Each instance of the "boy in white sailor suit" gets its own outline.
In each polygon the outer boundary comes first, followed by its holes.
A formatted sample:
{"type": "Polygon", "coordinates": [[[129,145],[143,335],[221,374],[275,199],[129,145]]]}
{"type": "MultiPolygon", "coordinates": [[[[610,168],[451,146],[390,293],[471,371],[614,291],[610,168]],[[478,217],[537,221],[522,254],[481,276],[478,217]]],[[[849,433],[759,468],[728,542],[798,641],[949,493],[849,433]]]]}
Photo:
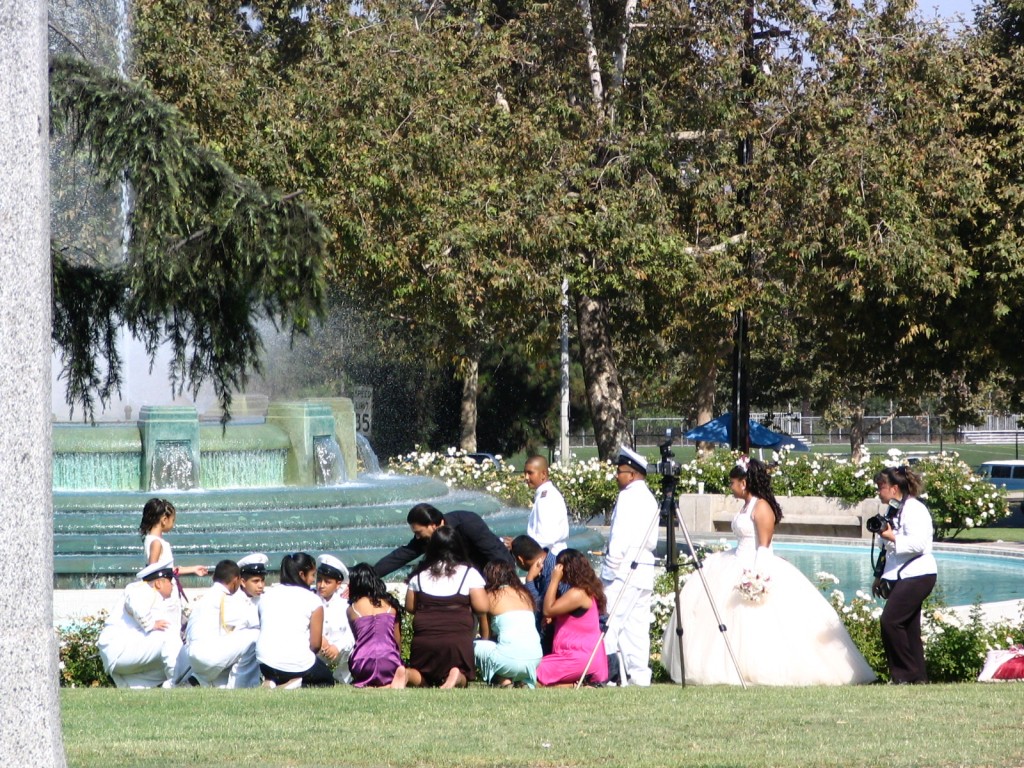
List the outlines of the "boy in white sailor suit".
{"type": "Polygon", "coordinates": [[[177,622],[177,603],[173,599],[173,566],[168,561],[148,565],[137,574],[138,581],[131,583],[125,588],[121,613],[109,618],[98,639],[98,648],[104,668],[119,688],[148,688],[160,686],[171,687],[175,664],[181,648],[180,626],[177,622]]]}
{"type": "Polygon", "coordinates": [[[260,628],[259,611],[259,600],[265,589],[266,576],[269,559],[264,553],[254,553],[244,557],[237,562],[240,572],[240,588],[231,596],[227,610],[229,623],[237,629],[260,628]]]}
{"type": "Polygon", "coordinates": [[[342,584],[349,574],[347,568],[339,559],[327,554],[317,557],[317,591],[323,601],[324,607],[323,639],[320,655],[329,665],[334,667],[333,677],[338,683],[351,684],[351,676],[348,664],[348,660],[354,646],[354,638],[347,615],[349,602],[343,594],[342,584]]]}
{"type": "Polygon", "coordinates": [[[259,669],[255,651],[255,645],[260,629],[244,626],[238,626],[233,623],[240,614],[230,610],[233,596],[239,589],[240,577],[239,566],[232,560],[221,560],[214,569],[214,584],[201,599],[197,601],[190,617],[187,630],[187,653],[193,676],[203,687],[234,688],[258,687],[260,680],[259,669]]]}

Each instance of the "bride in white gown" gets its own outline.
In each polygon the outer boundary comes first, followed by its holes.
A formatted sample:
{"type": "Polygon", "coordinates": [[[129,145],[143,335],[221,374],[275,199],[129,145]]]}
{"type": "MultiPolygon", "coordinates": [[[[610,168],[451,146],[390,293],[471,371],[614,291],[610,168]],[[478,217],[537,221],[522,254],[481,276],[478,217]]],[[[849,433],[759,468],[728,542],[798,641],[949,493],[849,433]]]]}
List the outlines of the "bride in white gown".
{"type": "MultiPolygon", "coordinates": [[[[732,494],[746,503],[731,524],[738,543],[734,549],[710,555],[703,562],[703,570],[744,681],[749,685],[799,686],[868,683],[876,676],[856,647],[836,612],[818,589],[795,566],[773,554],[771,543],[775,527],[783,515],[771,490],[770,477],[763,462],[742,457],[730,474],[732,494]]],[[[680,593],[685,671],[687,684],[741,684],[737,672],[698,574],[692,574],[680,593]]],[[[662,659],[674,681],[681,682],[680,663],[676,628],[677,616],[673,614],[664,633],[662,659]]]]}

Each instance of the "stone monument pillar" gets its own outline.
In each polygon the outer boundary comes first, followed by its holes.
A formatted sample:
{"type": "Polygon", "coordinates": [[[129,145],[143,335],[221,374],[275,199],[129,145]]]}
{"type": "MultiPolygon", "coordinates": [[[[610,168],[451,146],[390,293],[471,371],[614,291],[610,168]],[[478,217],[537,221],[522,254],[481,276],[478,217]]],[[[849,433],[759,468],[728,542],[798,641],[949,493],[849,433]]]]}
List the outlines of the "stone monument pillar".
{"type": "Polygon", "coordinates": [[[0,742],[0,765],[65,766],[59,710],[56,640],[52,623],[53,578],[50,379],[51,287],[49,244],[49,206],[47,4],[44,0],[0,0],[0,553],[0,742]]]}

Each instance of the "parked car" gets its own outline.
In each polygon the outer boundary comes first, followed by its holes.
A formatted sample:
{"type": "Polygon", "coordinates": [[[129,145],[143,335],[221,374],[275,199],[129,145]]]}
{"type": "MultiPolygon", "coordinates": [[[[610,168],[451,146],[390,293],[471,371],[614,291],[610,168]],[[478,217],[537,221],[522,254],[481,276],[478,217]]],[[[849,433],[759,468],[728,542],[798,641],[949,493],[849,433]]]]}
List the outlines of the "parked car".
{"type": "Polygon", "coordinates": [[[978,474],[988,482],[1004,488],[1008,491],[1024,491],[1024,460],[995,460],[982,463],[978,468],[978,474]]]}

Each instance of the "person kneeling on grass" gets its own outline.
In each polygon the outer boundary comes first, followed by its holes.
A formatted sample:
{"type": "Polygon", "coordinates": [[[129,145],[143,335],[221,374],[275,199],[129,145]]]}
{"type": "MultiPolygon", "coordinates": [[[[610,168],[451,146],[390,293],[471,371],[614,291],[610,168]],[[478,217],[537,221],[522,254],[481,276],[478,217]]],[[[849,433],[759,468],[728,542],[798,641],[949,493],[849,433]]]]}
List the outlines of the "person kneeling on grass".
{"type": "Polygon", "coordinates": [[[221,560],[214,569],[214,584],[195,605],[189,620],[186,633],[187,643],[185,653],[192,675],[202,687],[243,688],[259,685],[259,675],[255,646],[259,633],[258,627],[236,626],[232,623],[230,607],[241,580],[239,567],[233,560],[221,560]]]}
{"type": "Polygon", "coordinates": [[[174,592],[173,565],[168,562],[149,564],[136,575],[139,580],[128,585],[125,589],[120,614],[109,618],[99,636],[97,644],[103,667],[118,688],[131,688],[172,687],[176,662],[182,646],[179,619],[179,607],[174,592]]]}
{"type": "Polygon", "coordinates": [[[473,645],[474,633],[474,612],[479,618],[483,637],[487,636],[487,599],[482,575],[469,564],[462,538],[456,529],[445,526],[437,529],[430,538],[421,564],[409,579],[405,609],[414,615],[412,644],[407,674],[408,686],[464,687],[474,678],[475,670],[473,645]]]}
{"type": "Polygon", "coordinates": [[[565,549],[557,556],[554,570],[544,598],[544,616],[554,618],[553,652],[543,657],[537,669],[537,681],[544,686],[569,686],[583,678],[585,682],[599,684],[608,681],[608,661],[599,624],[599,615],[605,611],[605,598],[601,583],[586,556],[575,549],[565,549]],[[570,588],[559,597],[559,585],[562,581],[570,588]]]}
{"type": "Polygon", "coordinates": [[[323,605],[319,596],[311,590],[316,578],[316,563],[309,554],[302,552],[284,556],[281,565],[279,583],[268,588],[260,598],[259,607],[261,630],[256,646],[256,652],[265,687],[282,687],[287,688],[333,686],[334,680],[330,669],[316,654],[322,648],[324,613],[323,605]]]}
{"type": "Polygon", "coordinates": [[[406,671],[401,658],[401,608],[396,599],[388,592],[385,584],[368,563],[358,563],[350,571],[348,619],[355,639],[348,661],[353,687],[382,687],[403,688],[406,684],[406,671]]]}
{"type": "Polygon", "coordinates": [[[474,645],[475,658],[484,682],[502,687],[524,684],[532,689],[536,684],[536,668],[542,656],[541,642],[535,622],[533,597],[520,580],[514,566],[501,561],[493,561],[485,567],[485,587],[489,605],[488,611],[491,639],[480,639],[474,645]]]}

